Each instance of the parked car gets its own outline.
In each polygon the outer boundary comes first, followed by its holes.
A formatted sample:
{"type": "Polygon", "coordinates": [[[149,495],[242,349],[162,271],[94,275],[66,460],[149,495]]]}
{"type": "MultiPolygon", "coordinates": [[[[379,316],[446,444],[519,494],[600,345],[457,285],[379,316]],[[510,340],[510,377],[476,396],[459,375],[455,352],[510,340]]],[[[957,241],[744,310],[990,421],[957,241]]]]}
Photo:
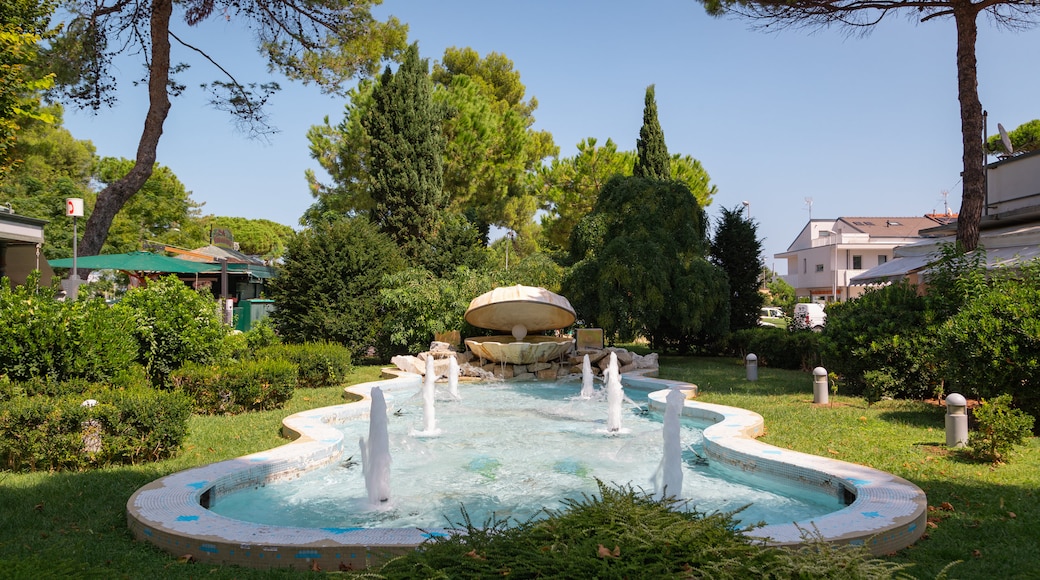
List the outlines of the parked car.
{"type": "Polygon", "coordinates": [[[782,309],[778,307],[762,307],[761,310],[760,317],[765,318],[783,318],[785,315],[782,309]]]}
{"type": "Polygon", "coordinates": [[[797,303],[795,307],[793,318],[793,324],[796,328],[807,329],[817,332],[822,331],[826,323],[827,316],[822,303],[797,303]]]}

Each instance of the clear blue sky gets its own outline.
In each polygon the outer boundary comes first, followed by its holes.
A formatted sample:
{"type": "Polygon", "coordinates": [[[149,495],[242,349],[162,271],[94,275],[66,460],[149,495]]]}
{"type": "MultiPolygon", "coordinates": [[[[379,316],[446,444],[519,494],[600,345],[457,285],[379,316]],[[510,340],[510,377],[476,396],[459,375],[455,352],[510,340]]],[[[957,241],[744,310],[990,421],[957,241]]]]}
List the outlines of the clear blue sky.
{"type": "MultiPolygon", "coordinates": [[[[954,212],[960,207],[961,143],[955,69],[955,31],[951,20],[911,23],[901,15],[877,26],[868,37],[847,37],[841,30],[757,32],[746,21],[710,18],[695,0],[658,0],[637,5],[629,1],[551,0],[496,2],[485,0],[387,0],[378,13],[395,15],[408,24],[424,58],[439,60],[448,46],[471,47],[483,55],[494,50],[513,60],[530,97],[537,97],[536,128],[551,131],[564,156],[572,156],[583,138],[612,139],[624,150],[633,150],[641,122],[645,87],[655,83],[659,115],[669,151],[699,158],[719,190],[708,216],[748,200],[763,239],[766,266],[774,266],[773,254],[785,250],[809,218],[805,197],[813,198],[812,217],[915,216],[943,209],[943,190],[954,212]]],[[[309,156],[306,130],[326,117],[341,121],[344,100],[322,95],[314,88],[286,82],[270,105],[271,121],[282,131],[265,143],[247,140],[223,113],[207,108],[198,83],[218,77],[207,65],[176,45],[174,59],[192,62],[187,94],[175,100],[159,148],[159,162],[173,170],[208,214],[268,219],[294,226],[311,201],[303,171],[320,168],[309,156]]],[[[989,134],[995,134],[997,121],[1009,130],[1040,116],[1039,93],[1040,31],[1010,32],[997,30],[982,18],[977,50],[980,98],[989,115],[989,134]]],[[[68,109],[64,123],[76,138],[94,141],[99,155],[133,158],[146,106],[144,88],[131,85],[140,64],[120,60],[120,104],[97,115],[68,109]]],[[[250,34],[234,21],[217,20],[198,29],[178,30],[178,36],[208,51],[243,82],[266,80],[265,65],[252,47],[250,34]]]]}

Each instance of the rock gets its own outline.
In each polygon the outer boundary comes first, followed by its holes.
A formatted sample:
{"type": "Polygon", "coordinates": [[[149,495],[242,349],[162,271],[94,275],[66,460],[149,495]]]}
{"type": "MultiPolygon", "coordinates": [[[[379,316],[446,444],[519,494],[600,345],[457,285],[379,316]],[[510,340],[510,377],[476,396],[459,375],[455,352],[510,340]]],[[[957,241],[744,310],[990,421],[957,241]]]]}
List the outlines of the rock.
{"type": "Polygon", "coordinates": [[[635,364],[627,364],[619,367],[619,373],[623,374],[634,371],[638,368],[635,364]]]}
{"type": "Polygon", "coordinates": [[[514,375],[519,375],[527,372],[531,370],[525,365],[517,364],[513,366],[514,370],[514,375]]]}
{"type": "Polygon", "coordinates": [[[642,369],[652,369],[659,368],[658,359],[658,353],[651,353],[644,356],[636,355],[635,360],[633,361],[637,368],[642,369]]]}
{"type": "Polygon", "coordinates": [[[491,371],[495,376],[504,379],[510,379],[514,377],[514,370],[512,365],[503,365],[493,364],[494,370],[491,371]]]}
{"type": "Polygon", "coordinates": [[[553,368],[546,368],[536,371],[534,374],[538,380],[553,380],[557,378],[557,370],[553,368]]]}
{"type": "Polygon", "coordinates": [[[610,351],[605,349],[601,350],[595,350],[589,352],[590,363],[595,365],[603,359],[608,357],[610,351]]]}
{"type": "Polygon", "coordinates": [[[541,363],[536,363],[527,365],[527,371],[530,372],[536,373],[543,370],[551,368],[553,365],[549,363],[543,362],[539,362],[541,363]]]}
{"type": "Polygon", "coordinates": [[[457,361],[460,365],[470,362],[474,359],[474,354],[470,351],[464,351],[466,352],[457,353],[455,357],[457,361]]]}
{"type": "Polygon", "coordinates": [[[401,370],[407,372],[421,375],[425,373],[425,364],[421,361],[419,357],[408,355],[399,355],[392,358],[390,362],[395,365],[401,370]]]}
{"type": "Polygon", "coordinates": [[[434,341],[430,343],[429,351],[434,352],[454,352],[454,347],[447,342],[438,341],[434,341]]]}
{"type": "Polygon", "coordinates": [[[628,350],[622,349],[616,349],[614,352],[617,357],[619,365],[623,366],[633,363],[634,358],[636,355],[628,350]]]}
{"type": "Polygon", "coordinates": [[[535,373],[527,372],[523,372],[513,376],[513,380],[519,381],[530,380],[535,379],[535,373]]]}

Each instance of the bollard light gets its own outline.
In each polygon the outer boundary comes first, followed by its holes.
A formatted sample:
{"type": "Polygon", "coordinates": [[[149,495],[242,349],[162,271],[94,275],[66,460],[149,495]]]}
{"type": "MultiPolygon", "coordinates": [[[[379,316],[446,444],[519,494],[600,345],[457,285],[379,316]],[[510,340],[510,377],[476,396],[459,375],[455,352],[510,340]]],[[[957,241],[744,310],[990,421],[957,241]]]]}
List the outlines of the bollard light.
{"type": "Polygon", "coordinates": [[[813,389],[813,404],[829,404],[829,396],[828,375],[826,370],[822,367],[816,367],[813,371],[814,378],[813,389]]]}
{"type": "Polygon", "coordinates": [[[757,381],[758,375],[757,364],[757,356],[750,352],[746,357],[746,377],[748,381],[757,381]]]}
{"type": "Polygon", "coordinates": [[[946,435],[946,445],[949,447],[963,447],[967,445],[968,441],[968,419],[966,410],[967,406],[967,401],[963,396],[957,393],[951,393],[946,398],[945,402],[947,407],[947,411],[945,419],[946,435]]]}

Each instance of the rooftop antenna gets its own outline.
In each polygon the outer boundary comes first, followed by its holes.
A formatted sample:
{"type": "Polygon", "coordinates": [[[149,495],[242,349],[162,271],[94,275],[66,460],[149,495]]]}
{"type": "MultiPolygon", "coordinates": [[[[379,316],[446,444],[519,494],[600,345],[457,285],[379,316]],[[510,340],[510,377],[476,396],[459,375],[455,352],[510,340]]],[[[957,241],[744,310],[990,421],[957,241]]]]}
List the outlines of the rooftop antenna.
{"type": "Polygon", "coordinates": [[[949,191],[943,190],[941,194],[944,206],[944,215],[950,215],[950,209],[948,203],[948,199],[949,191]]]}
{"type": "Polygon", "coordinates": [[[809,219],[811,222],[812,216],[812,212],[813,198],[811,197],[805,197],[804,200],[808,210],[809,214],[809,219]]]}
{"type": "Polygon", "coordinates": [[[1001,141],[1004,147],[1006,154],[1001,157],[1009,157],[1013,156],[1014,152],[1011,140],[1007,132],[1000,122],[997,126],[1000,135],[1001,141]]]}

